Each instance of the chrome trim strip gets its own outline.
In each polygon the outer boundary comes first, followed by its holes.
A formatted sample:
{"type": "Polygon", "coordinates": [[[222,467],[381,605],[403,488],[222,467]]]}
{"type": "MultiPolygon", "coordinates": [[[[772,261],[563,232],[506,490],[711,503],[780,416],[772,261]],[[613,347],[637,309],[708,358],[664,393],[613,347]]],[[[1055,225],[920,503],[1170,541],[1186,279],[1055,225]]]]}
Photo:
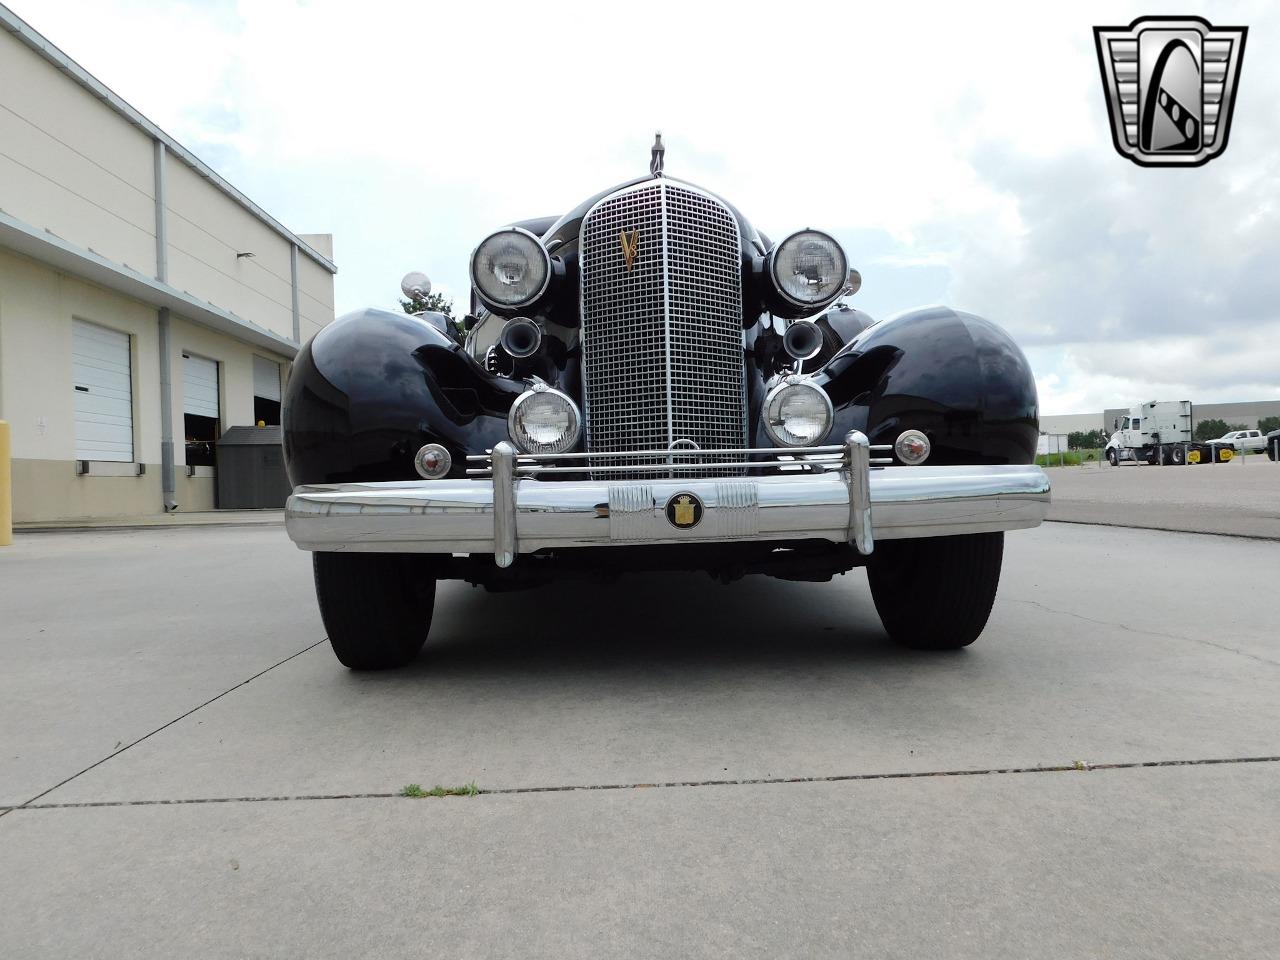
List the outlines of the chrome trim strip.
{"type": "Polygon", "coordinates": [[[659,202],[662,236],[662,271],[664,339],[667,419],[667,436],[668,444],[675,441],[672,383],[670,264],[668,234],[667,187],[665,182],[659,182],[659,202]]]}
{"type": "MultiPolygon", "coordinates": [[[[846,454],[847,448],[845,444],[805,447],[792,447],[720,448],[704,450],[650,450],[626,451],[626,456],[668,457],[672,456],[709,455],[721,456],[728,455],[773,454],[792,456],[807,456],[821,454],[846,454]]],[[[585,460],[618,456],[617,451],[600,451],[547,454],[518,454],[518,460],[536,459],[540,461],[549,460],[585,460]]],[[[888,452],[893,450],[893,444],[878,444],[869,446],[873,452],[888,452]]],[[[489,462],[489,454],[469,455],[465,458],[468,462],[489,462]]]]}

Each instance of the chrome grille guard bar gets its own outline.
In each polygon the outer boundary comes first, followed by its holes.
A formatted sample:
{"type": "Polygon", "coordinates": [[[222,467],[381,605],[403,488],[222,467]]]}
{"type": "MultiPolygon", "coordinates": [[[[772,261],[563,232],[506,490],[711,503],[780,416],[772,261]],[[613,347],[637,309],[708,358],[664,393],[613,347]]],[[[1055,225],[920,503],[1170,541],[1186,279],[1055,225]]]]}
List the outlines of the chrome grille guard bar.
{"type": "Polygon", "coordinates": [[[873,552],[875,540],[988,532],[1037,526],[1046,517],[1051,489],[1046,474],[1035,465],[883,466],[893,462],[887,446],[872,447],[863,433],[852,431],[843,444],[789,449],[667,450],[524,456],[504,441],[486,455],[469,457],[468,478],[298,486],[286,504],[286,528],[302,550],[493,554],[499,566],[509,566],[519,553],[587,546],[818,539],[848,543],[864,555],[873,552]],[[709,467],[742,471],[731,476],[682,476],[682,471],[709,467]],[[545,481],[538,474],[587,473],[603,477],[545,481]],[[592,466],[592,460],[622,457],[641,461],[620,466],[592,466]],[[679,497],[686,510],[698,503],[702,513],[682,516],[669,510],[679,497]],[[608,472],[654,473],[641,479],[608,479],[608,472]]]}

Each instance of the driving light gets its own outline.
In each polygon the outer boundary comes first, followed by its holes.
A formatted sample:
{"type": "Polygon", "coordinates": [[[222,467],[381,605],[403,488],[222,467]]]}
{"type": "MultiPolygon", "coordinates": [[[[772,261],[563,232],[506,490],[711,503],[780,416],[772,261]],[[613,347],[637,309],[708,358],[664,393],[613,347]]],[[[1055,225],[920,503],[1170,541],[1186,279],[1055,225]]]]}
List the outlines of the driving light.
{"type": "Polygon", "coordinates": [[[414,464],[417,471],[422,478],[431,480],[443,478],[447,475],[452,465],[451,456],[446,448],[439,444],[432,443],[422,446],[415,456],[414,464]]]}
{"type": "Polygon", "coordinates": [[[579,436],[581,419],[577,407],[567,395],[544,384],[539,383],[522,394],[513,402],[508,419],[510,437],[521,451],[532,454],[564,453],[576,444],[579,436]]]}
{"type": "Polygon", "coordinates": [[[796,305],[805,307],[822,305],[837,297],[848,281],[848,263],[842,248],[832,237],[819,231],[805,230],[792,235],[780,243],[771,255],[771,273],[774,284],[785,299],[796,305]]]}
{"type": "Polygon", "coordinates": [[[894,445],[894,450],[899,460],[905,465],[919,465],[927,459],[931,451],[931,444],[927,437],[918,430],[911,429],[900,434],[894,445]]]}
{"type": "Polygon", "coordinates": [[[794,447],[813,445],[824,439],[831,428],[833,417],[832,405],[827,393],[807,378],[793,376],[774,387],[765,398],[763,424],[768,435],[777,445],[794,447]]]}
{"type": "Polygon", "coordinates": [[[537,299],[546,289],[550,275],[550,259],[540,240],[528,231],[520,228],[508,228],[490,235],[476,248],[471,261],[472,281],[482,300],[496,308],[512,308],[526,305],[537,299]]]}

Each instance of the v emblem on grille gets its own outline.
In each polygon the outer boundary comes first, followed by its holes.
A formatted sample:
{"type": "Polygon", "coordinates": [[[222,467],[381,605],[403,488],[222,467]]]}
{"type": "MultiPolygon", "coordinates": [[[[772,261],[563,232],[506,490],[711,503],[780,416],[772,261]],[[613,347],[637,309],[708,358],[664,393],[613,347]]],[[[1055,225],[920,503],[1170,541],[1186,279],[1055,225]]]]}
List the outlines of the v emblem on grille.
{"type": "Polygon", "coordinates": [[[624,229],[620,234],[620,242],[625,262],[626,269],[630,271],[638,253],[640,230],[635,228],[629,235],[624,229]]]}

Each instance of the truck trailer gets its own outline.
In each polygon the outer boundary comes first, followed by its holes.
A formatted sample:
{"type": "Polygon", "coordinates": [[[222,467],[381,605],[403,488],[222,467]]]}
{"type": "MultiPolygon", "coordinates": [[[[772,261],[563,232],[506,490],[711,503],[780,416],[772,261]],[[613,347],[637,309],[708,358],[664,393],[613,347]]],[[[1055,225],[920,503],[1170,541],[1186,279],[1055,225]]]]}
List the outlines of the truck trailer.
{"type": "Polygon", "coordinates": [[[1144,461],[1151,465],[1226,462],[1232,458],[1233,448],[1196,441],[1193,436],[1193,410],[1191,400],[1177,401],[1151,401],[1131,408],[1128,416],[1113,421],[1114,432],[1107,444],[1105,452],[1108,461],[1115,467],[1125,460],[1144,461]]]}

